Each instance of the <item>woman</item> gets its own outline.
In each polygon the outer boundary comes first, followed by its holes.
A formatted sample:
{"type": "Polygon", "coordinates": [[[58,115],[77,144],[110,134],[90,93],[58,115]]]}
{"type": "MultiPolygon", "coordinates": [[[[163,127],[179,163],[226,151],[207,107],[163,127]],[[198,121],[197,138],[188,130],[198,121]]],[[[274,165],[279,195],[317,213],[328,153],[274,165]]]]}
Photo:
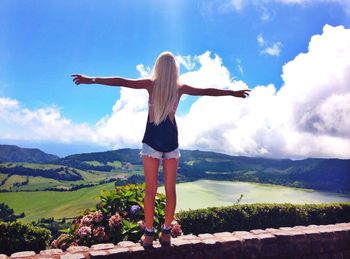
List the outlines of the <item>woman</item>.
{"type": "Polygon", "coordinates": [[[166,197],[166,209],[164,221],[159,239],[162,246],[169,246],[171,237],[171,222],[173,222],[176,205],[176,191],[175,187],[178,165],[178,161],[180,154],[178,147],[178,132],[175,117],[176,110],[182,94],[201,96],[231,96],[244,98],[248,96],[250,90],[244,90],[236,91],[211,88],[202,89],[193,87],[179,83],[179,69],[173,54],[169,52],[163,52],[157,59],[153,71],[153,75],[151,79],[140,79],[134,80],[118,77],[111,77],[107,78],[97,77],[90,77],[78,74],[72,75],[75,84],[99,84],[113,86],[121,86],[136,89],[146,89],[149,94],[149,110],[146,128],[143,140],[141,154],[143,159],[146,188],[144,201],[145,227],[144,234],[141,238],[141,244],[146,248],[151,248],[153,245],[154,227],[153,229],[155,196],[157,191],[158,181],[157,177],[159,168],[160,161],[162,161],[163,167],[164,181],[166,197]]]}

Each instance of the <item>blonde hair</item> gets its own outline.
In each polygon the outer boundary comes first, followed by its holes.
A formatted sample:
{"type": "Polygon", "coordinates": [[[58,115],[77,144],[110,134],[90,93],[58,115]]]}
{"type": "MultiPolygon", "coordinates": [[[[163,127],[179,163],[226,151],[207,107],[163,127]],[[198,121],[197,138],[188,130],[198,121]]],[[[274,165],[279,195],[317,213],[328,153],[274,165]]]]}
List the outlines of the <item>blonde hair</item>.
{"type": "Polygon", "coordinates": [[[153,104],[154,120],[154,124],[159,125],[168,115],[173,109],[177,96],[178,82],[179,72],[178,65],[172,53],[168,52],[163,52],[158,57],[154,66],[153,73],[153,77],[154,85],[152,94],[153,96],[153,104]]]}

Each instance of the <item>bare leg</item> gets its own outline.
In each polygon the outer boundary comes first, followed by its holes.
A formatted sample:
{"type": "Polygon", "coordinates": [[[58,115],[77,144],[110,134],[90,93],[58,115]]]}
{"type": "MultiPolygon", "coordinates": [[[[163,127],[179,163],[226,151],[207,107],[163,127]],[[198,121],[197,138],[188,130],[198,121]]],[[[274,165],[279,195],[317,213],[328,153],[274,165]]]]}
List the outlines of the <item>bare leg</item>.
{"type": "Polygon", "coordinates": [[[157,191],[158,183],[158,177],[159,159],[154,158],[150,157],[144,156],[143,160],[144,166],[144,171],[146,186],[144,202],[144,207],[145,219],[146,227],[150,229],[151,228],[153,227],[154,220],[154,216],[155,196],[157,191]]]}
{"type": "Polygon", "coordinates": [[[176,177],[178,166],[178,159],[167,159],[163,160],[163,166],[164,182],[166,197],[166,208],[164,224],[169,227],[174,218],[174,216],[176,205],[176,177]]]}

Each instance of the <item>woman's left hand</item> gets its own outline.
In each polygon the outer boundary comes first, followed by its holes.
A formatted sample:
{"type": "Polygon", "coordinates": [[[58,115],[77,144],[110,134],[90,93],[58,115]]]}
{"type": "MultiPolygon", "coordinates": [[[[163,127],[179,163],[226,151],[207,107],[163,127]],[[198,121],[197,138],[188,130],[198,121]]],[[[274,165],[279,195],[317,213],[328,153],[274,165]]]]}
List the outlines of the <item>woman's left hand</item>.
{"type": "Polygon", "coordinates": [[[247,89],[245,90],[233,91],[233,96],[238,97],[245,98],[249,96],[249,92],[252,90],[247,89]]]}

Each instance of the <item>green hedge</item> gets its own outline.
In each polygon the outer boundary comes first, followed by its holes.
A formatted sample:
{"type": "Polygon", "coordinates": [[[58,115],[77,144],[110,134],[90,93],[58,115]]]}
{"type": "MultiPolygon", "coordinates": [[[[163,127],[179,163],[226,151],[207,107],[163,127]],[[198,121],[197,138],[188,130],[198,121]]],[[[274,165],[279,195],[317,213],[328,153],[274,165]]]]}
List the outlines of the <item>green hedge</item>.
{"type": "Polygon", "coordinates": [[[298,205],[292,204],[254,204],[236,205],[225,207],[217,207],[202,209],[177,212],[176,216],[180,222],[182,229],[185,234],[190,234],[211,233],[227,231],[246,231],[254,229],[259,229],[285,227],[300,225],[321,224],[331,224],[343,222],[350,222],[350,202],[345,203],[313,204],[298,205]]]}
{"type": "Polygon", "coordinates": [[[26,251],[26,250],[38,252],[47,248],[49,241],[51,238],[51,234],[49,230],[31,225],[19,222],[9,222],[11,223],[0,222],[0,253],[9,255],[12,253],[20,251],[26,251]]]}

